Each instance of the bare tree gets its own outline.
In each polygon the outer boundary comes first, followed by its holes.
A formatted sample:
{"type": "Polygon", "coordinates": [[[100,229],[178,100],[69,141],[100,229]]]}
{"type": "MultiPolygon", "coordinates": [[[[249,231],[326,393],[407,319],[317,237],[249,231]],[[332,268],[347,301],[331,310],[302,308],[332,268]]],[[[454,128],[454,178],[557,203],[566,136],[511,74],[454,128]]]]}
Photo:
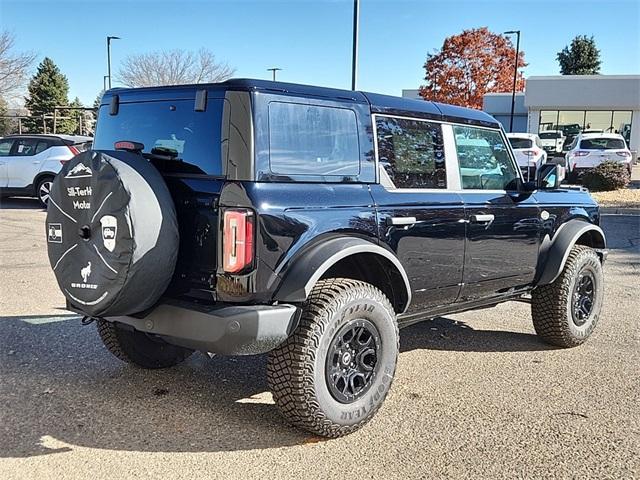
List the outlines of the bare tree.
{"type": "Polygon", "coordinates": [[[29,52],[14,52],[15,39],[15,35],[7,31],[3,31],[0,35],[0,97],[8,99],[17,94],[26,82],[28,76],[28,72],[36,57],[35,53],[29,52]]]}
{"type": "Polygon", "coordinates": [[[137,87],[196,83],[221,82],[231,77],[236,70],[226,64],[217,62],[213,53],[206,49],[201,49],[197,52],[177,50],[159,51],[143,54],[129,56],[125,58],[115,79],[126,86],[137,87]]]}

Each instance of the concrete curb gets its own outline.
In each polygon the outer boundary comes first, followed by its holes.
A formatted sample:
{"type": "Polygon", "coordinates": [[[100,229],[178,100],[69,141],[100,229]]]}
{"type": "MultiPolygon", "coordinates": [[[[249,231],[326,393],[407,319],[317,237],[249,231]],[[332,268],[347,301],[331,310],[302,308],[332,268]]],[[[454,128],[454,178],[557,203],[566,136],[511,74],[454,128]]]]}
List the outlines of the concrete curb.
{"type": "Polygon", "coordinates": [[[610,214],[631,215],[636,215],[640,216],[640,208],[615,207],[600,207],[600,214],[610,214]]]}

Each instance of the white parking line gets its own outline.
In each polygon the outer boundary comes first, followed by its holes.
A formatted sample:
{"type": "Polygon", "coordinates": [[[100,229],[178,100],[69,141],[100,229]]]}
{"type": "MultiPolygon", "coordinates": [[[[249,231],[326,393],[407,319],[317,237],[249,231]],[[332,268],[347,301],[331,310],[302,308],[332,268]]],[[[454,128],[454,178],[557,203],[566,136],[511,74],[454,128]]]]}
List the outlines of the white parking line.
{"type": "Polygon", "coordinates": [[[22,318],[21,320],[26,323],[34,325],[39,325],[60,322],[71,320],[78,320],[82,317],[78,316],[52,316],[50,317],[22,318]]]}

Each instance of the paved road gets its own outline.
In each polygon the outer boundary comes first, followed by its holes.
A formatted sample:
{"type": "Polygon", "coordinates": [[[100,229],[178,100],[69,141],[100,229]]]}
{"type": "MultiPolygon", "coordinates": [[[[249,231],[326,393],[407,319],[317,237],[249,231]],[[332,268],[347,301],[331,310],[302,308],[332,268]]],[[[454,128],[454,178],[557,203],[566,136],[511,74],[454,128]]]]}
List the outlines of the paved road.
{"type": "Polygon", "coordinates": [[[48,269],[44,242],[43,213],[27,200],[6,202],[0,212],[0,368],[0,479],[204,478],[426,478],[502,478],[507,477],[636,478],[640,476],[640,332],[638,327],[640,300],[640,217],[606,216],[603,222],[613,251],[606,266],[607,292],[603,318],[593,338],[583,347],[564,351],[547,347],[535,338],[527,305],[514,302],[483,311],[457,315],[419,324],[403,331],[397,377],[384,407],[369,425],[352,436],[327,442],[288,426],[278,416],[266,390],[264,357],[207,359],[199,353],[179,367],[159,372],[144,371],[121,364],[102,347],[93,326],[81,327],[78,318],[62,311],[63,300],[48,269]]]}

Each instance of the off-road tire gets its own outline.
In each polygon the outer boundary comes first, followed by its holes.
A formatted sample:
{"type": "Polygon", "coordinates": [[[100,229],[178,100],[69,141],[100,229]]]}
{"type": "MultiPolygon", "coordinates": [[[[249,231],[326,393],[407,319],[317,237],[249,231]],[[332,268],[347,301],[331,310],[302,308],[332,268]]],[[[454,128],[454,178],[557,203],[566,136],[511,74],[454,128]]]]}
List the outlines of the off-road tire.
{"type": "Polygon", "coordinates": [[[99,335],[106,348],[116,357],[124,362],[148,369],[156,369],[172,367],[182,362],[192,355],[193,351],[182,347],[172,345],[159,338],[153,338],[145,333],[111,322],[99,319],[96,322],[99,335]]]}
{"type": "Polygon", "coordinates": [[[348,434],[360,428],[373,417],[382,404],[390,388],[395,372],[399,347],[399,338],[395,312],[388,299],[382,292],[370,284],[350,279],[334,278],[319,281],[304,304],[299,326],[286,342],[270,353],[267,368],[268,381],[275,402],[281,413],[290,423],[318,435],[333,438],[348,434]],[[373,323],[379,334],[380,346],[374,373],[363,395],[349,403],[340,403],[329,389],[326,369],[328,352],[334,339],[346,325],[363,320],[373,323]]]}
{"type": "Polygon", "coordinates": [[[559,276],[553,283],[537,287],[532,293],[532,317],[535,330],[538,336],[547,343],[561,347],[573,347],[584,343],[594,330],[599,319],[604,293],[604,282],[602,264],[597,254],[592,248],[581,245],[575,245],[570,252],[563,270],[559,276]],[[579,326],[575,323],[572,312],[576,285],[580,277],[581,272],[590,271],[595,282],[593,304],[591,311],[584,324],[579,326]]]}

